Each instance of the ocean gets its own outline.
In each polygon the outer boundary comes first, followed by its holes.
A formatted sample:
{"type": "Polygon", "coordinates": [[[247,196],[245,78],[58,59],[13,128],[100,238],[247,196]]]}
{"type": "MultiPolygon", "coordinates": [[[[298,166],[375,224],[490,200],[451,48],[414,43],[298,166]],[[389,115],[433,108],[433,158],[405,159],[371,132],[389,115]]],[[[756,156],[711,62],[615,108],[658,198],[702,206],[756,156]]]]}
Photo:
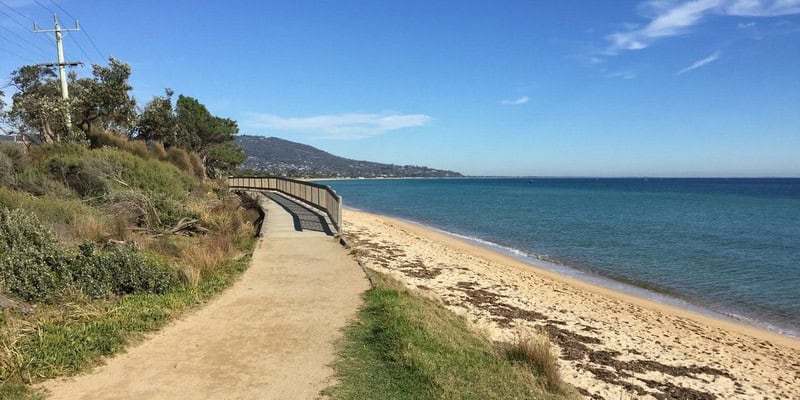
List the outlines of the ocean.
{"type": "Polygon", "coordinates": [[[800,179],[694,179],[628,178],[622,179],[592,178],[468,178],[463,179],[342,180],[324,182],[342,195],[346,206],[399,218],[444,231],[570,276],[692,310],[744,322],[800,338],[800,179]]]}

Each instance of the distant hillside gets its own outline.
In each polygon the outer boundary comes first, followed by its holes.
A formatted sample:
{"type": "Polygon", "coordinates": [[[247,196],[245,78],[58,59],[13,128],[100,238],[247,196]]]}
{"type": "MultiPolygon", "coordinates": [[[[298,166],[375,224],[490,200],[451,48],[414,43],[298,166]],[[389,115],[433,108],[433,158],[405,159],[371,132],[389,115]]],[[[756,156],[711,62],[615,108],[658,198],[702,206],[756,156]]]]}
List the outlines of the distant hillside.
{"type": "Polygon", "coordinates": [[[373,162],[353,160],[336,156],[311,146],[273,137],[267,137],[242,135],[237,137],[237,143],[241,145],[247,157],[246,161],[242,164],[242,168],[271,174],[291,176],[326,177],[461,177],[460,173],[452,171],[438,170],[420,166],[384,164],[373,162]]]}

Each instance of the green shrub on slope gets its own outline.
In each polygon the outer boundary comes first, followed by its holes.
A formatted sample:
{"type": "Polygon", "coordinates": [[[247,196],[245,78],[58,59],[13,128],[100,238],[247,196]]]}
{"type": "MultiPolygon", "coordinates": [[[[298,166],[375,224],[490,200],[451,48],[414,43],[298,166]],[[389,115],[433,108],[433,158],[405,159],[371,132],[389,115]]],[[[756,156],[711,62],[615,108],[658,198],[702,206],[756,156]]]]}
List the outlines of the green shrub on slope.
{"type": "Polygon", "coordinates": [[[77,290],[92,298],[105,298],[138,292],[161,293],[177,282],[171,269],[164,263],[140,253],[129,247],[119,247],[103,251],[96,251],[93,244],[81,245],[79,254],[74,258],[58,243],[54,234],[43,226],[35,215],[20,209],[11,211],[3,207],[0,211],[0,290],[6,291],[26,301],[47,302],[71,290],[77,290]]]}
{"type": "Polygon", "coordinates": [[[3,207],[0,211],[0,287],[21,298],[28,301],[43,301],[48,300],[67,285],[69,260],[63,249],[58,245],[54,234],[42,226],[36,216],[20,209],[10,211],[3,207]]]}
{"type": "Polygon", "coordinates": [[[115,247],[107,251],[98,252],[93,244],[87,243],[80,246],[80,254],[71,262],[70,271],[74,286],[86,295],[95,298],[107,298],[119,295],[143,292],[152,293],[163,293],[176,282],[171,269],[165,264],[143,254],[128,246],[115,247]]]}

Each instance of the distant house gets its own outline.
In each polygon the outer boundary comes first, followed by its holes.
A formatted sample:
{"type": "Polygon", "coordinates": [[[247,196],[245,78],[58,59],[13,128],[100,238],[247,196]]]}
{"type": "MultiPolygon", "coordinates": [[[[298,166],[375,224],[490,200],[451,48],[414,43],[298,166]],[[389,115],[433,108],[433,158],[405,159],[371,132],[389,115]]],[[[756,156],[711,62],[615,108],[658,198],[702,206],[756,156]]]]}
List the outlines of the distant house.
{"type": "Polygon", "coordinates": [[[0,134],[0,142],[13,143],[25,144],[27,143],[27,139],[23,135],[13,134],[6,135],[0,134]]]}

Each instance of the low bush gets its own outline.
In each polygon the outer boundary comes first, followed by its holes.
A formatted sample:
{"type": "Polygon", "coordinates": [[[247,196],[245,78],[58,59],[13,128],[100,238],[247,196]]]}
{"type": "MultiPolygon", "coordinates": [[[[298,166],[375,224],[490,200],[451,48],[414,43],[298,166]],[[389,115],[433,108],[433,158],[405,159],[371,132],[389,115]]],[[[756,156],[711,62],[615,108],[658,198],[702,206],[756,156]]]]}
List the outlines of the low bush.
{"type": "Polygon", "coordinates": [[[57,242],[54,233],[43,227],[36,216],[21,209],[11,210],[4,207],[0,209],[0,287],[26,301],[45,301],[52,298],[69,284],[69,257],[57,242]]]}
{"type": "Polygon", "coordinates": [[[162,293],[176,283],[172,270],[164,263],[143,254],[128,246],[121,246],[98,252],[92,243],[87,243],[80,246],[80,253],[70,264],[70,274],[72,281],[72,285],[86,295],[93,298],[107,298],[120,295],[144,292],[149,293],[162,293]]]}
{"type": "Polygon", "coordinates": [[[61,240],[76,244],[89,240],[98,240],[108,235],[115,238],[120,238],[112,221],[94,208],[76,199],[58,199],[47,196],[35,197],[28,193],[22,192],[0,187],[0,207],[6,207],[10,209],[22,209],[36,215],[40,222],[55,232],[61,240]]]}
{"type": "Polygon", "coordinates": [[[0,152],[8,158],[16,169],[20,169],[25,163],[26,157],[24,149],[21,145],[17,144],[4,143],[0,143],[0,152]]]}
{"type": "Polygon", "coordinates": [[[47,302],[71,290],[78,290],[91,298],[104,298],[137,292],[161,293],[176,282],[173,272],[166,264],[126,246],[99,251],[91,243],[81,244],[78,256],[73,257],[59,244],[54,234],[43,226],[35,215],[20,209],[14,210],[2,208],[0,212],[0,288],[26,301],[47,302]]]}
{"type": "Polygon", "coordinates": [[[195,170],[191,160],[189,156],[189,153],[182,149],[176,147],[172,147],[166,150],[166,155],[165,160],[174,165],[181,170],[195,177],[197,173],[195,170]]]}
{"type": "Polygon", "coordinates": [[[62,183],[53,179],[46,173],[42,170],[31,166],[27,166],[17,173],[15,177],[14,187],[20,190],[36,196],[48,196],[56,198],[65,198],[74,197],[75,193],[62,183]]]}
{"type": "Polygon", "coordinates": [[[47,160],[46,167],[51,177],[63,183],[82,197],[95,197],[104,195],[110,191],[109,180],[120,173],[115,170],[119,169],[103,160],[93,158],[77,159],[60,157],[47,160]]]}
{"type": "Polygon", "coordinates": [[[2,152],[0,152],[0,185],[13,186],[15,182],[15,177],[16,173],[14,164],[12,159],[2,152]]]}

